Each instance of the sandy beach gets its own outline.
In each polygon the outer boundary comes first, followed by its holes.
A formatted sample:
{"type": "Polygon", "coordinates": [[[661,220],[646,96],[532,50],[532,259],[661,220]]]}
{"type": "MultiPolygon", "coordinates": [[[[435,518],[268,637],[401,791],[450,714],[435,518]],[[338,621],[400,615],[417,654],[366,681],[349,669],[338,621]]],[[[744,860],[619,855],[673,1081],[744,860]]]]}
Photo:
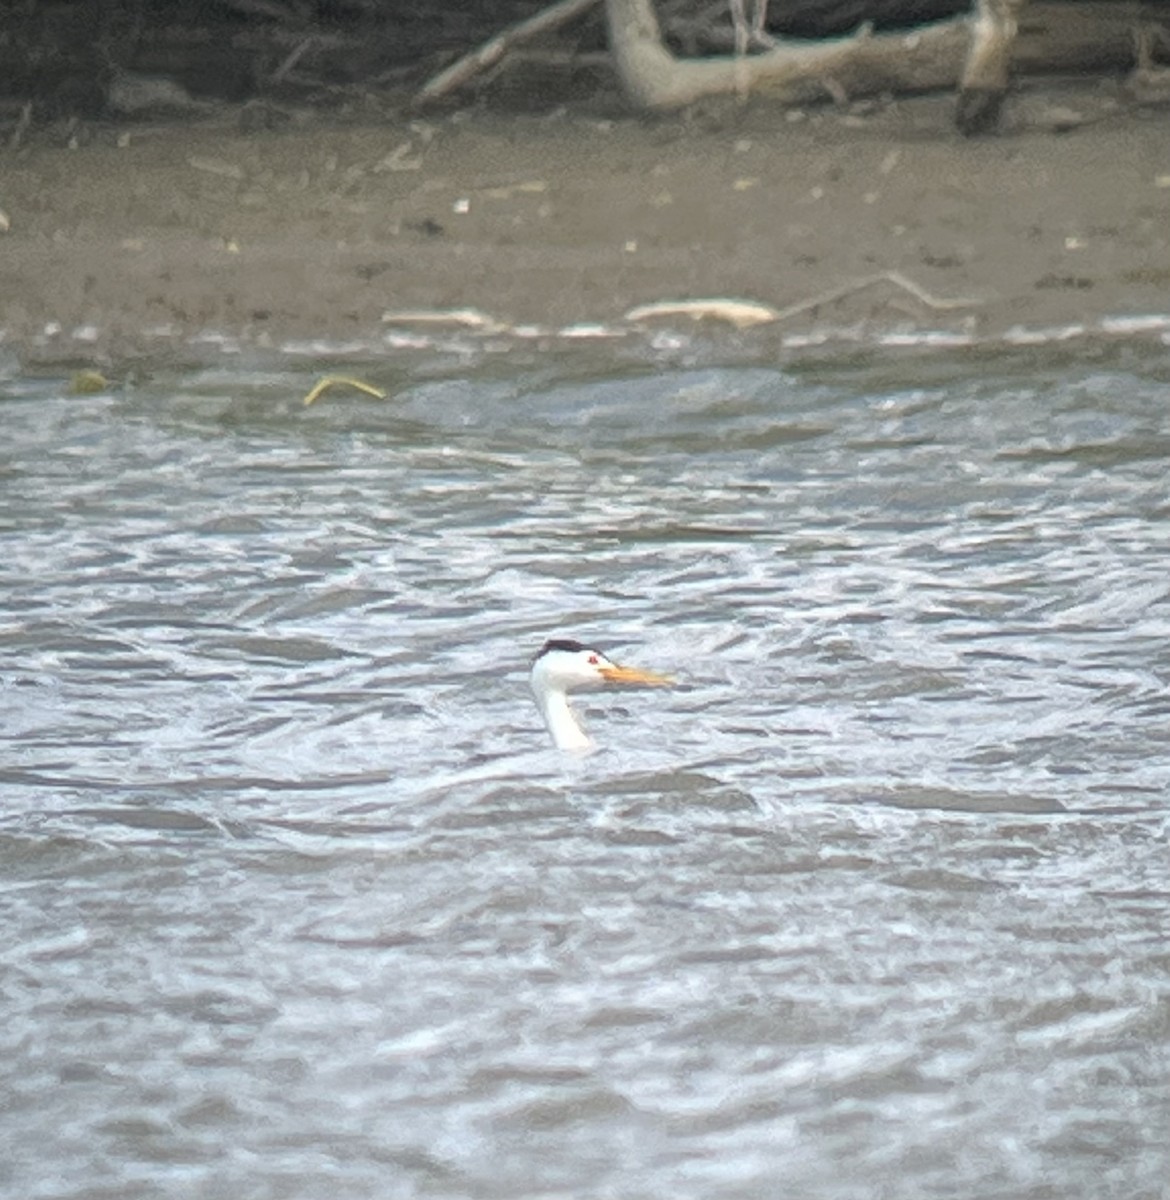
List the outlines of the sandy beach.
{"type": "Polygon", "coordinates": [[[358,122],[311,116],[275,131],[245,132],[231,112],[194,122],[91,125],[70,143],[43,136],[0,153],[0,343],[24,362],[110,362],[147,352],[186,356],[200,335],[224,333],[244,346],[273,347],[296,337],[379,345],[388,314],[473,309],[498,328],[620,322],[635,305],[719,297],[760,304],[792,331],[859,322],[867,326],[959,329],[976,336],[1170,312],[1170,152],[1165,113],[1136,108],[1116,81],[1031,81],[1012,97],[1002,134],[964,141],[952,130],[952,97],[934,96],[785,113],[761,104],[728,104],[656,122],[590,106],[535,115],[481,111],[358,122]],[[906,284],[852,285],[890,271],[906,284]]]}

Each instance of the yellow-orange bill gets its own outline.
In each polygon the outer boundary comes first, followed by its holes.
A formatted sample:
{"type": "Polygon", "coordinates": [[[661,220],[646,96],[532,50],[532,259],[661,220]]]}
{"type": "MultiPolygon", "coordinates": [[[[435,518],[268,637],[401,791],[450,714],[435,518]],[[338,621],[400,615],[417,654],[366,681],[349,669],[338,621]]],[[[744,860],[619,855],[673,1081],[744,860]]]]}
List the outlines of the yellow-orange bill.
{"type": "Polygon", "coordinates": [[[667,675],[639,668],[613,665],[599,668],[600,673],[607,682],[630,685],[657,686],[667,686],[674,683],[674,677],[667,675]]]}

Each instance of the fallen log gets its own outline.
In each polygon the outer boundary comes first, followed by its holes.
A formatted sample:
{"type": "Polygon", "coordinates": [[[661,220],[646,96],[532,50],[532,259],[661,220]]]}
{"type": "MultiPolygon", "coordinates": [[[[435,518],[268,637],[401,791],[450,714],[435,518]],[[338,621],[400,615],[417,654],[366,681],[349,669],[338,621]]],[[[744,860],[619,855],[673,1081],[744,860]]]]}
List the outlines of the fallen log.
{"type": "MultiPolygon", "coordinates": [[[[606,0],[611,52],[624,92],[636,107],[652,112],[679,108],[702,98],[721,95],[762,95],[783,104],[800,105],[830,96],[838,99],[885,93],[911,93],[955,87],[969,49],[970,27],[967,16],[950,18],[907,31],[875,32],[867,25],[844,37],[803,42],[780,38],[772,50],[753,55],[679,59],[664,43],[651,0],[606,0]]],[[[1134,63],[1134,30],[1150,17],[1137,0],[1114,4],[1037,3],[1028,7],[1021,22],[1014,58],[1016,73],[1127,69],[1134,63]]]]}

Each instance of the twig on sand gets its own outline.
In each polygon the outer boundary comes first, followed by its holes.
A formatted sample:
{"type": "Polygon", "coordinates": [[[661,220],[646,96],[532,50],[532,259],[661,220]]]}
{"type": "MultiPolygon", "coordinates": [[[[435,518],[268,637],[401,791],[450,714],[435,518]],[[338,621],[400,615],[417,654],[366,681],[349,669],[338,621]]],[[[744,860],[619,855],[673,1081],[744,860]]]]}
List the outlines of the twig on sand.
{"type": "Polygon", "coordinates": [[[388,311],[382,314],[382,324],[393,325],[450,326],[490,334],[505,332],[509,326],[474,308],[464,309],[436,310],[427,309],[388,311]]]}
{"type": "Polygon", "coordinates": [[[781,309],[755,301],[719,298],[650,302],[631,309],[625,314],[625,320],[634,322],[683,316],[696,320],[711,319],[722,320],[742,329],[755,325],[776,323],[836,301],[881,282],[888,282],[906,291],[927,307],[938,310],[950,310],[974,306],[984,302],[976,299],[935,297],[914,281],[897,271],[887,271],[860,278],[827,290],[781,309]]]}
{"type": "Polygon", "coordinates": [[[779,318],[776,310],[767,305],[752,301],[723,298],[652,302],[637,306],[625,312],[625,320],[636,323],[648,320],[684,316],[696,320],[712,319],[723,320],[741,329],[754,325],[773,322],[779,318]]]}
{"type": "Polygon", "coordinates": [[[384,391],[354,378],[342,376],[328,376],[321,379],[304,397],[303,403],[306,407],[312,404],[323,395],[326,391],[339,386],[347,386],[378,399],[385,399],[388,394],[384,391]]]}
{"type": "Polygon", "coordinates": [[[475,76],[494,66],[512,49],[525,41],[557,28],[598,5],[601,0],[559,0],[532,17],[507,28],[427,81],[416,94],[414,103],[420,106],[435,101],[461,86],[475,76]]]}
{"type": "Polygon", "coordinates": [[[773,320],[782,321],[810,310],[818,308],[882,282],[888,282],[904,290],[928,307],[937,310],[951,310],[981,305],[983,301],[972,298],[943,298],[935,297],[914,281],[897,271],[886,271],[863,277],[827,290],[778,311],[773,320]]]}

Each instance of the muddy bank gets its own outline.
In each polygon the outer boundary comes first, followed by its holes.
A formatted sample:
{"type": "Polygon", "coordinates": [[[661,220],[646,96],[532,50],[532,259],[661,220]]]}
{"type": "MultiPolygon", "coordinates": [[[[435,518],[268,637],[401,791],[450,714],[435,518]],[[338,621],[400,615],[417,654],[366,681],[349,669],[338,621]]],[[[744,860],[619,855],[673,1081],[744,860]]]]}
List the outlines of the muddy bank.
{"type": "Polygon", "coordinates": [[[990,337],[1017,326],[1037,329],[1170,311],[1170,153],[1165,113],[1135,108],[1117,84],[1092,82],[1059,87],[1038,83],[1014,98],[1003,135],[982,141],[960,141],[951,129],[951,98],[942,96],[793,114],[732,105],[662,122],[563,110],[545,117],[468,114],[424,121],[405,118],[341,126],[316,117],[278,131],[242,132],[230,113],[193,123],[94,126],[76,149],[43,140],[0,155],[0,205],[9,226],[0,236],[0,327],[4,341],[24,362],[103,360],[150,351],[185,355],[199,336],[219,333],[262,348],[305,337],[380,346],[387,312],[474,308],[502,326],[618,322],[630,308],[658,300],[721,296],[757,301],[779,312],[878,272],[898,272],[923,293],[879,284],[785,317],[786,331],[834,327],[953,329],[990,337]]]}

